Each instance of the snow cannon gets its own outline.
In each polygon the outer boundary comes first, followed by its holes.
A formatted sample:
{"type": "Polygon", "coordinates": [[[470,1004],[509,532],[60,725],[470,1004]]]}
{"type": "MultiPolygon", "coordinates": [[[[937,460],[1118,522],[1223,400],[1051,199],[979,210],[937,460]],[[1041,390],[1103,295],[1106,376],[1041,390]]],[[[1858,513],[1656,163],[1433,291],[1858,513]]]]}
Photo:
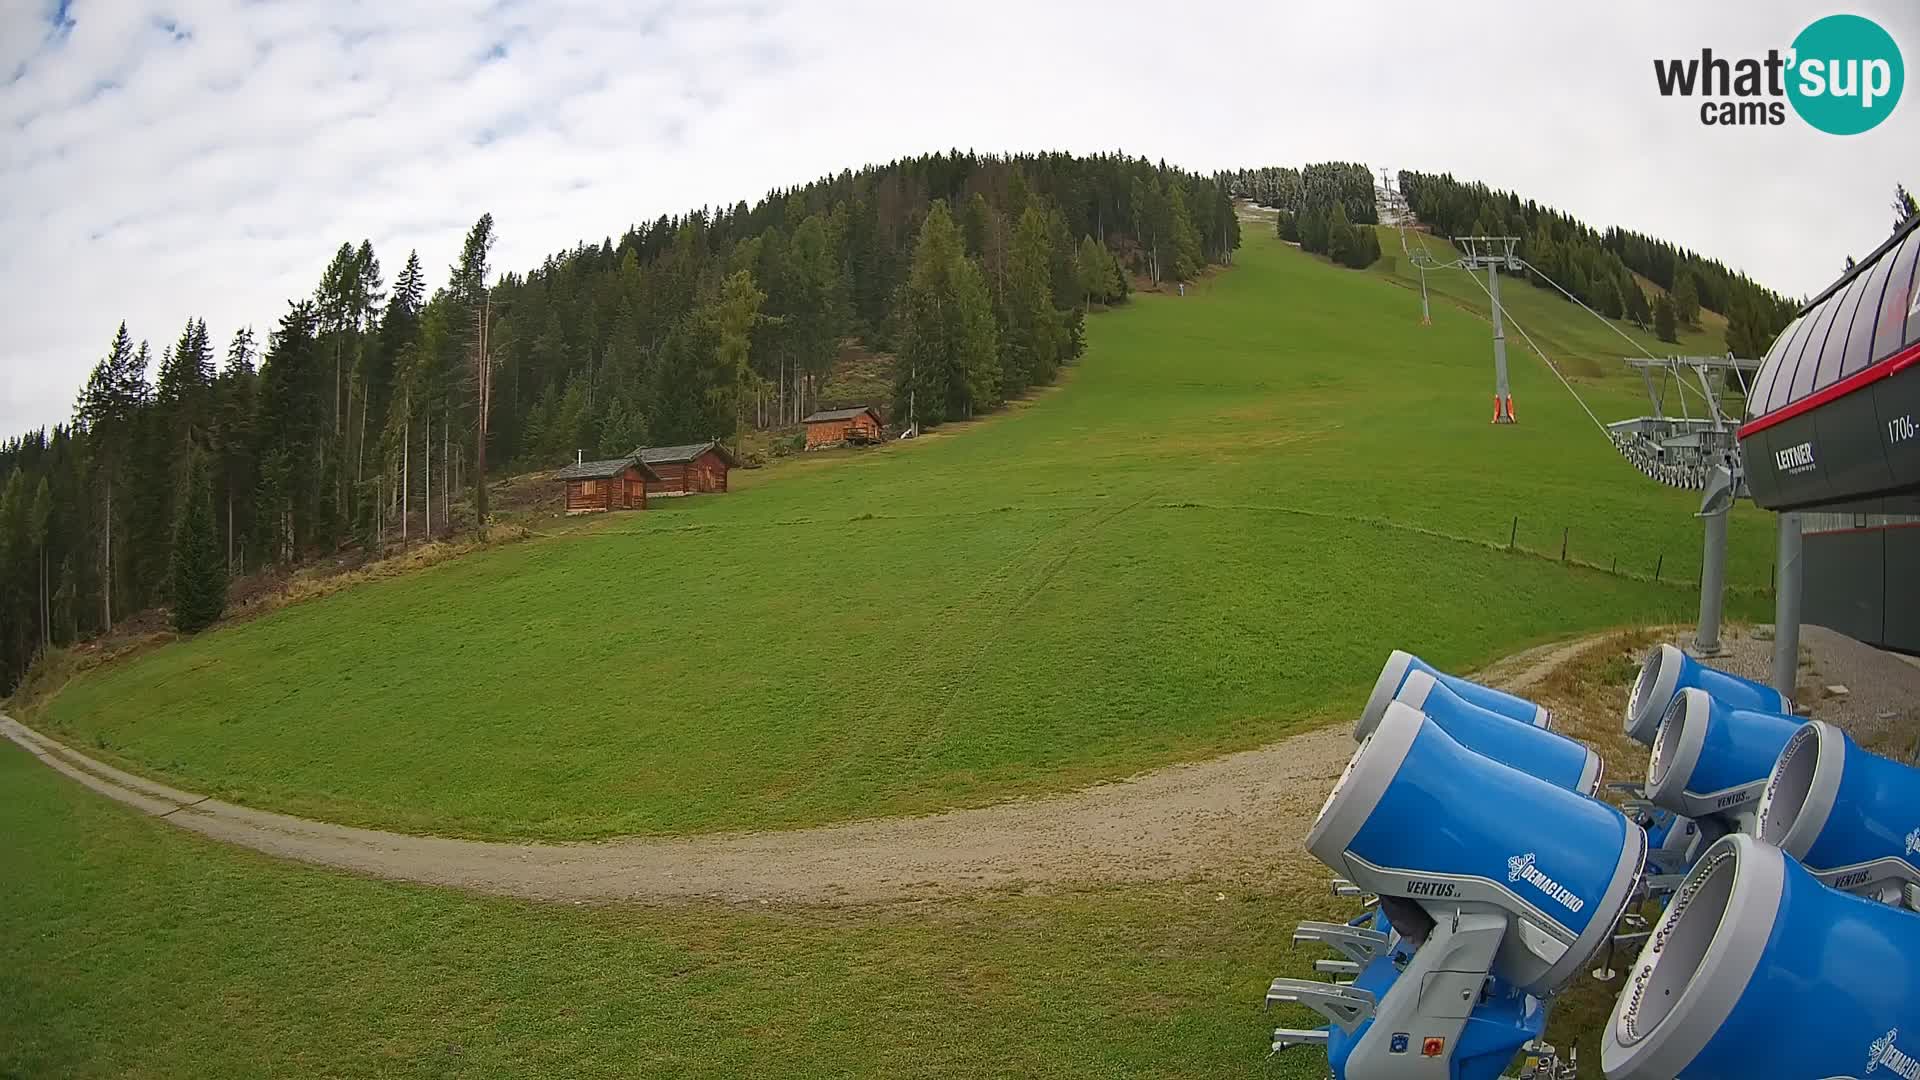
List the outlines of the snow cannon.
{"type": "Polygon", "coordinates": [[[1390,655],[1364,707],[1356,731],[1356,740],[1361,739],[1378,724],[1388,705],[1395,698],[1411,671],[1424,671],[1466,701],[1485,709],[1541,728],[1550,727],[1550,714],[1545,708],[1523,698],[1442,672],[1407,652],[1395,649],[1390,655]]]}
{"type": "Polygon", "coordinates": [[[1307,850],[1359,888],[1379,897],[1380,906],[1411,955],[1384,994],[1364,986],[1275,979],[1266,1000],[1307,1005],[1331,1021],[1323,1031],[1277,1030],[1275,1047],[1317,1042],[1328,1048],[1330,1065],[1342,1080],[1405,1077],[1411,1061],[1434,1077],[1493,1078],[1521,1047],[1539,1036],[1544,998],[1569,982],[1607,940],[1636,891],[1646,856],[1646,835],[1617,809],[1473,752],[1411,706],[1391,701],[1331,792],[1307,838],[1307,850]]]}
{"type": "MultiPolygon", "coordinates": [[[[1836,726],[1812,720],[1793,733],[1772,769],[1759,808],[1755,836],[1799,860],[1817,879],[1835,888],[1914,908],[1920,896],[1920,770],[1865,751],[1836,726]]],[[[1915,1038],[1920,1039],[1920,997],[1916,997],[1911,1021],[1915,1038]]]]}
{"type": "Polygon", "coordinates": [[[1697,820],[1714,818],[1726,824],[1726,830],[1752,832],[1751,823],[1777,758],[1802,721],[1790,715],[1729,708],[1701,689],[1690,687],[1678,691],[1667,707],[1652,748],[1647,774],[1646,799],[1654,805],[1697,820]]]}
{"type": "Polygon", "coordinates": [[[1920,972],[1911,959],[1920,952],[1920,917],[1827,887],[1782,851],[1745,834],[1732,834],[1712,844],[1677,890],[1631,970],[1601,1037],[1601,1066],[1608,1080],[1747,1080],[1822,1080],[1833,1077],[1920,1077],[1920,972]]]}
{"type": "Polygon", "coordinates": [[[1623,725],[1626,735],[1643,744],[1651,744],[1673,698],[1684,688],[1702,689],[1723,705],[1734,709],[1789,715],[1793,712],[1791,701],[1771,687],[1703,664],[1673,645],[1661,644],[1653,648],[1644,660],[1629,696],[1623,725]]]}
{"type": "Polygon", "coordinates": [[[1694,840],[1699,834],[1699,827],[1693,819],[1664,810],[1655,810],[1634,818],[1648,834],[1650,869],[1660,872],[1671,870],[1683,870],[1692,864],[1694,852],[1694,840]]]}
{"type": "MultiPolygon", "coordinates": [[[[1412,670],[1401,685],[1395,700],[1421,712],[1467,749],[1577,794],[1590,797],[1599,787],[1603,767],[1602,758],[1577,740],[1481,707],[1461,697],[1426,670],[1412,670]]],[[[1356,739],[1364,739],[1374,728],[1363,718],[1356,726],[1356,739]]]]}

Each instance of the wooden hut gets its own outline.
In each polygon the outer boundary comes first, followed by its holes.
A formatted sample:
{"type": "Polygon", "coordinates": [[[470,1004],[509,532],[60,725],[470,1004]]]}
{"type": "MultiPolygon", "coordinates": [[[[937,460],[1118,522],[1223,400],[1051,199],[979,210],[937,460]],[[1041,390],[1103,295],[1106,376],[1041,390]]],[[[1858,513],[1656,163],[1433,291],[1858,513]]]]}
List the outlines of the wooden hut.
{"type": "Polygon", "coordinates": [[[725,493],[728,489],[728,471],[737,464],[732,455],[716,441],[680,445],[644,448],[636,452],[639,459],[652,473],[646,483],[647,494],[675,496],[696,493],[725,493]]]}
{"type": "Polygon", "coordinates": [[[804,418],[806,433],[806,445],[808,449],[838,444],[868,444],[881,442],[881,421],[877,411],[867,406],[819,411],[804,418]]]}
{"type": "Polygon", "coordinates": [[[660,478],[635,455],[620,458],[578,463],[556,471],[552,479],[566,484],[566,514],[573,514],[645,508],[647,491],[660,478]]]}

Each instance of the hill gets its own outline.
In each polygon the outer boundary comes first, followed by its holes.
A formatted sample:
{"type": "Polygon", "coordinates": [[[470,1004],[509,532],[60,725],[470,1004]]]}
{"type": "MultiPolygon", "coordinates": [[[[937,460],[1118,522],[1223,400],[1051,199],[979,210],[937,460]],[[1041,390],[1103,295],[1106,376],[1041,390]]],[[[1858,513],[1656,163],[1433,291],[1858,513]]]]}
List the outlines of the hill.
{"type": "MultiPolygon", "coordinates": [[[[1508,275],[1501,280],[1501,299],[1513,322],[1524,328],[1564,373],[1610,383],[1623,374],[1640,393],[1632,414],[1602,416],[1605,421],[1646,413],[1645,392],[1622,362],[1622,357],[1644,355],[1724,355],[1725,317],[1703,310],[1700,329],[1680,327],[1678,344],[1662,342],[1652,333],[1621,319],[1603,321],[1581,310],[1557,292],[1508,275]]],[[[1425,280],[1433,303],[1444,303],[1488,323],[1490,304],[1483,272],[1471,275],[1462,270],[1428,270],[1425,280]]],[[[1389,226],[1376,227],[1384,256],[1371,270],[1414,291],[1413,310],[1418,314],[1419,269],[1401,249],[1399,229],[1389,226]]],[[[1406,235],[1410,251],[1424,250],[1441,265],[1462,256],[1460,250],[1447,239],[1409,229],[1406,235]]],[[[1515,351],[1528,348],[1520,333],[1508,331],[1510,363],[1517,359],[1515,351]]],[[[1663,291],[1649,281],[1646,285],[1649,296],[1663,295],[1663,291]]]]}
{"type": "MultiPolygon", "coordinates": [[[[1523,423],[1507,429],[1487,425],[1487,331],[1478,314],[1441,304],[1430,328],[1387,272],[1345,272],[1254,231],[1231,270],[1087,321],[1087,359],[1058,387],[1002,416],[876,451],[821,454],[738,476],[737,488],[347,591],[169,647],[81,679],[54,700],[46,721],[92,752],[227,798],[345,822],[478,836],[577,837],[776,826],[910,812],[1059,788],[1253,744],[1349,710],[1390,647],[1411,647],[1441,665],[1465,667],[1571,630],[1691,616],[1699,542],[1691,495],[1654,487],[1625,465],[1548,373],[1516,352],[1512,375],[1523,423]]],[[[1760,514],[1736,517],[1729,573],[1751,609],[1767,579],[1769,537],[1760,514]]],[[[1576,338],[1585,313],[1521,287],[1514,308],[1532,332],[1576,338]]],[[[1637,413],[1638,382],[1603,368],[1580,391],[1604,415],[1637,413]]]]}

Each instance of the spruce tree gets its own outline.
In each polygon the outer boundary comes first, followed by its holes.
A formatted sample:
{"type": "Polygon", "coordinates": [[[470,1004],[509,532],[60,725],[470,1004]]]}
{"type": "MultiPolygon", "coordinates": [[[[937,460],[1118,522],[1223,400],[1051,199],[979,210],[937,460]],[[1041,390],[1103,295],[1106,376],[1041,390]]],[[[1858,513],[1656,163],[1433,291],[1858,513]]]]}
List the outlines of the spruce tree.
{"type": "Polygon", "coordinates": [[[1698,327],[1701,308],[1700,293],[1694,276],[1690,273],[1681,273],[1672,294],[1674,313],[1679,322],[1690,327],[1698,327]]]}
{"type": "Polygon", "coordinates": [[[937,200],[930,208],[915,246],[912,265],[896,308],[900,325],[893,413],[931,427],[947,420],[965,418],[1000,402],[1000,371],[994,315],[985,280],[977,264],[966,257],[960,232],[945,203],[937,200]]]}
{"type": "Polygon", "coordinates": [[[1199,235],[1194,225],[1182,186],[1176,182],[1168,185],[1166,204],[1170,246],[1172,254],[1172,270],[1174,278],[1179,281],[1189,280],[1196,275],[1204,263],[1199,235]]]}
{"type": "Polygon", "coordinates": [[[1672,343],[1678,343],[1677,328],[1677,316],[1675,306],[1670,296],[1663,295],[1655,302],[1653,312],[1656,335],[1660,340],[1672,343]]]}
{"type": "Polygon", "coordinates": [[[178,500],[180,510],[173,534],[171,566],[172,625],[181,633],[195,633],[213,624],[224,611],[227,589],[227,574],[213,513],[211,487],[203,459],[195,453],[189,468],[187,483],[178,500]]]}
{"type": "Polygon", "coordinates": [[[1108,299],[1110,257],[1102,246],[1090,234],[1084,236],[1076,253],[1076,266],[1079,287],[1082,297],[1083,310],[1089,309],[1097,296],[1104,304],[1108,299]]]}
{"type": "Polygon", "coordinates": [[[1894,215],[1893,229],[1896,231],[1915,215],[1920,213],[1920,204],[1912,193],[1901,184],[1897,182],[1892,204],[1894,215]]]}
{"type": "Polygon", "coordinates": [[[1332,260],[1341,265],[1354,266],[1360,255],[1356,248],[1358,240],[1343,205],[1337,202],[1332,207],[1328,225],[1325,251],[1332,260]]]}
{"type": "Polygon", "coordinates": [[[1050,275],[1050,246],[1045,215],[1039,205],[1029,205],[1015,229],[1005,300],[1006,312],[1006,334],[1002,345],[1000,392],[1007,396],[1017,395],[1029,386],[1050,383],[1059,362],[1059,323],[1054,313],[1050,275]]]}

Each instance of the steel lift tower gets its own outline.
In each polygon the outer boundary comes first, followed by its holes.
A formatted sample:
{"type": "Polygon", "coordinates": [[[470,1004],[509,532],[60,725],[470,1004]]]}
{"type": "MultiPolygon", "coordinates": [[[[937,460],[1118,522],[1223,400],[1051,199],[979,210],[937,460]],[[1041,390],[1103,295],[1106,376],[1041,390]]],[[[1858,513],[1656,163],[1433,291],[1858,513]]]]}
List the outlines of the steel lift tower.
{"type": "Polygon", "coordinates": [[[1507,369],[1502,305],[1500,299],[1498,270],[1503,267],[1515,272],[1521,270],[1521,263],[1515,253],[1519,237],[1505,236],[1473,236],[1457,238],[1456,243],[1466,251],[1460,265],[1469,270],[1486,269],[1488,278],[1487,287],[1491,302],[1495,375],[1494,413],[1491,423],[1516,423],[1507,369]]]}
{"type": "Polygon", "coordinates": [[[1409,245],[1407,234],[1408,225],[1412,218],[1411,210],[1390,169],[1381,166],[1379,183],[1376,189],[1376,199],[1381,223],[1396,226],[1402,251],[1419,272],[1421,287],[1422,313],[1420,325],[1431,325],[1430,306],[1425,271],[1438,265],[1422,242],[1417,249],[1409,245]]]}

